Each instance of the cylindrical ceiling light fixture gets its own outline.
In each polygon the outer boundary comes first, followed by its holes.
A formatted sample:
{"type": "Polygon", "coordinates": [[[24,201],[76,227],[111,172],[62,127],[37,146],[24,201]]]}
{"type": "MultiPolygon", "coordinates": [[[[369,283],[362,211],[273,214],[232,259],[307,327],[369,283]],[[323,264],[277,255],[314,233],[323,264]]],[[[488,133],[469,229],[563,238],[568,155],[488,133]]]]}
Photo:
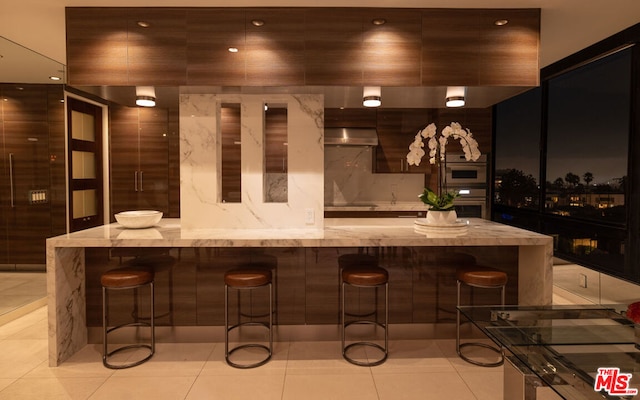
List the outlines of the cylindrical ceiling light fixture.
{"type": "Polygon", "coordinates": [[[379,107],[381,104],[381,87],[377,86],[373,87],[364,87],[363,92],[363,106],[368,107],[379,107]]]}
{"type": "Polygon", "coordinates": [[[156,101],[155,88],[151,86],[140,86],[136,88],[136,105],[143,107],[153,107],[156,105],[156,101]]]}
{"type": "Polygon", "coordinates": [[[447,87],[446,98],[446,107],[461,107],[465,105],[466,87],[462,86],[463,87],[458,86],[456,87],[447,87]]]}

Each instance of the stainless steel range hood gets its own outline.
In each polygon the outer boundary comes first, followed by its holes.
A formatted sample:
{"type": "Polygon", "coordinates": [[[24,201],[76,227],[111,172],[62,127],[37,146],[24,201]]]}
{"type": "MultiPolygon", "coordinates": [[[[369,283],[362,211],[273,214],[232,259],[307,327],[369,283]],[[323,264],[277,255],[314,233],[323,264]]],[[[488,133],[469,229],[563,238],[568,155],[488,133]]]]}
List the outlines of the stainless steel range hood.
{"type": "Polygon", "coordinates": [[[324,141],[324,145],[357,146],[378,146],[378,138],[376,128],[325,128],[324,132],[325,136],[324,141]]]}

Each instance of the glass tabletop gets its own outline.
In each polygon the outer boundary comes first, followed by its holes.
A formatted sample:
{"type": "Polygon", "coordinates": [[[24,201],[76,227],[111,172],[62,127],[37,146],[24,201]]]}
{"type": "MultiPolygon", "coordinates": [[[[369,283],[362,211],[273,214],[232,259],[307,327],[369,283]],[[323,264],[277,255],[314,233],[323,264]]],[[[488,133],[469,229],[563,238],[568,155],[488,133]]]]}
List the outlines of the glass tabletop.
{"type": "Polygon", "coordinates": [[[622,310],[627,308],[623,305],[589,306],[464,306],[459,308],[462,314],[509,353],[514,356],[545,383],[565,399],[610,399],[632,398],[616,392],[615,388],[607,386],[613,378],[599,377],[599,369],[607,369],[608,373],[618,369],[620,374],[629,374],[626,388],[640,388],[640,352],[635,346],[634,324],[623,316],[622,310]],[[603,390],[595,391],[595,385],[603,390]]]}

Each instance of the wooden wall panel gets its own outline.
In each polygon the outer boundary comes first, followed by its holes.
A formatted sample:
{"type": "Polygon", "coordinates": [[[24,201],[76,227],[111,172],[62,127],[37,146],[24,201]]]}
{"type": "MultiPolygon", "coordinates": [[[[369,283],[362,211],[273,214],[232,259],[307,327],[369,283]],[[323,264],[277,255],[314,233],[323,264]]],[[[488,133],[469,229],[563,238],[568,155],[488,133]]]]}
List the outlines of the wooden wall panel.
{"type": "Polygon", "coordinates": [[[28,264],[28,269],[33,271],[34,265],[41,265],[44,271],[45,255],[45,239],[55,234],[63,233],[66,226],[65,201],[65,168],[64,145],[65,140],[64,117],[63,89],[63,85],[11,84],[0,84],[0,98],[6,100],[0,102],[0,184],[0,267],[4,269],[23,269],[23,264],[28,264]],[[48,199],[46,203],[30,204],[29,191],[47,189],[48,199]],[[13,186],[10,181],[9,154],[12,154],[13,186]],[[13,207],[11,203],[11,191],[13,187],[13,207]]]}
{"type": "Polygon", "coordinates": [[[127,52],[127,21],[124,9],[114,8],[66,8],[67,58],[67,73],[69,83],[76,85],[125,85],[129,84],[128,75],[127,52]]]}
{"type": "Polygon", "coordinates": [[[143,9],[134,9],[128,19],[127,59],[129,71],[129,84],[136,85],[186,85],[187,59],[187,53],[186,38],[187,34],[186,15],[186,9],[162,9],[147,8],[143,9]],[[140,27],[137,21],[143,21],[150,24],[149,28],[140,27]]]}
{"type": "Polygon", "coordinates": [[[537,86],[539,82],[538,54],[540,10],[531,9],[511,10],[496,10],[442,9],[440,10],[423,10],[422,15],[422,86],[537,86]],[[498,19],[508,19],[508,25],[497,26],[493,23],[498,19]]]}
{"type": "Polygon", "coordinates": [[[305,81],[306,85],[335,85],[362,86],[364,82],[362,72],[363,68],[362,45],[362,14],[356,9],[307,9],[305,17],[305,70],[306,74],[305,81]]]}
{"type": "MultiPolygon", "coordinates": [[[[138,136],[138,108],[131,107],[111,106],[109,111],[110,125],[110,166],[111,214],[136,208],[137,200],[137,194],[135,190],[135,174],[138,169],[139,163],[138,149],[139,145],[138,136]]],[[[115,221],[112,214],[110,220],[115,221]]]]}
{"type": "Polygon", "coordinates": [[[336,127],[340,128],[345,127],[354,127],[365,128],[376,127],[377,121],[376,123],[378,109],[374,108],[366,108],[354,109],[352,108],[344,109],[326,108],[324,118],[325,127],[336,127]]]}
{"type": "Polygon", "coordinates": [[[254,86],[305,85],[305,43],[303,33],[305,28],[304,12],[300,9],[246,9],[246,85],[254,86]],[[256,27],[252,24],[252,20],[260,20],[264,22],[263,26],[256,27]]]}
{"type": "Polygon", "coordinates": [[[483,28],[480,33],[481,43],[479,48],[482,56],[480,60],[478,75],[479,84],[485,86],[537,86],[539,82],[539,61],[538,57],[539,45],[540,16],[538,10],[510,10],[505,13],[509,23],[502,27],[494,25],[496,11],[483,11],[480,16],[480,23],[483,28]]]}
{"type": "Polygon", "coordinates": [[[478,33],[479,28],[478,13],[474,10],[456,9],[424,10],[422,16],[422,85],[427,86],[456,86],[477,86],[479,83],[477,70],[479,63],[477,50],[481,43],[478,33]]]}
{"type": "Polygon", "coordinates": [[[420,13],[415,10],[366,10],[363,15],[363,28],[362,55],[363,81],[368,85],[393,86],[419,86],[421,82],[421,65],[422,24],[420,13]],[[371,22],[377,18],[384,18],[387,22],[383,25],[375,25],[371,22]]]}
{"type": "Polygon", "coordinates": [[[70,85],[149,85],[286,86],[309,85],[463,86],[502,85],[536,86],[538,82],[538,54],[540,13],[538,9],[493,10],[469,9],[320,8],[67,8],[67,48],[70,85]],[[492,23],[499,18],[508,18],[510,23],[499,28],[492,23]],[[372,18],[385,18],[387,23],[381,26],[371,25],[372,18]],[[251,24],[253,18],[265,20],[264,26],[256,27],[251,24]],[[152,27],[144,29],[136,25],[139,20],[150,22],[152,27]],[[239,53],[228,53],[230,45],[239,48],[239,53]]]}
{"type": "Polygon", "coordinates": [[[245,81],[246,48],[245,43],[245,11],[241,9],[203,9],[197,8],[187,10],[187,84],[192,85],[210,84],[227,85],[243,85],[245,81]],[[235,47],[239,50],[236,54],[228,51],[228,47],[235,47]]]}

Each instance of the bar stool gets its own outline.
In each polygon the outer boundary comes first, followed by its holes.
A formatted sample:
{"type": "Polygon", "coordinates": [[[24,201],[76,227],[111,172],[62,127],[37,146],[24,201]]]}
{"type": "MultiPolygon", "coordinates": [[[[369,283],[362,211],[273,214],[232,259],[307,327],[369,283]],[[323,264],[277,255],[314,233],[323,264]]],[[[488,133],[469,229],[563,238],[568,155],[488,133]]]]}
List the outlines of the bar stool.
{"type": "MultiPolygon", "coordinates": [[[[155,304],[155,309],[156,313],[155,317],[156,323],[163,318],[168,317],[168,325],[173,326],[174,318],[174,308],[173,291],[174,287],[173,280],[173,273],[176,259],[167,253],[160,253],[156,255],[139,256],[122,264],[125,267],[138,267],[151,268],[154,273],[154,290],[159,297],[158,302],[160,304],[155,304]],[[166,278],[166,288],[163,284],[165,280],[161,278],[166,278]],[[164,292],[163,288],[167,291],[167,295],[163,296],[164,292]],[[164,303],[166,303],[166,310],[162,310],[165,308],[164,303]]],[[[134,292],[134,307],[132,311],[132,316],[139,320],[149,320],[149,315],[140,311],[138,295],[134,292]]]]}
{"type": "Polygon", "coordinates": [[[129,289],[134,290],[148,285],[150,289],[150,315],[154,316],[154,273],[152,269],[147,267],[126,267],[112,270],[105,272],[101,277],[103,309],[103,365],[108,368],[115,369],[121,369],[133,367],[142,364],[151,358],[155,352],[155,331],[154,318],[150,318],[149,322],[141,322],[137,319],[132,322],[126,323],[111,327],[108,324],[109,317],[108,310],[108,297],[109,291],[116,290],[125,290],[129,289]],[[140,343],[122,346],[110,352],[108,350],[108,335],[120,328],[145,326],[150,328],[150,344],[140,343]],[[149,350],[149,354],[145,357],[137,361],[120,364],[113,364],[109,362],[109,357],[117,353],[127,349],[145,348],[149,350]]]}
{"type": "MultiPolygon", "coordinates": [[[[272,275],[271,270],[265,269],[237,268],[226,272],[224,276],[225,288],[225,359],[228,365],[233,367],[245,369],[257,367],[263,365],[271,359],[273,348],[273,292],[272,275]],[[229,324],[229,289],[242,290],[254,290],[266,286],[269,288],[269,301],[268,324],[264,322],[255,322],[251,320],[242,323],[240,309],[237,323],[231,326],[229,324]],[[229,333],[233,330],[246,326],[261,326],[268,329],[269,347],[259,343],[247,343],[238,345],[233,348],[229,349],[229,333]],[[231,355],[238,350],[248,348],[256,348],[266,350],[267,356],[261,360],[253,363],[245,364],[236,363],[230,360],[231,355]]],[[[240,302],[237,307],[240,308],[240,302]]]]}
{"type": "MultiPolygon", "coordinates": [[[[461,307],[461,285],[464,283],[472,288],[501,289],[501,305],[505,306],[505,290],[508,278],[506,273],[493,268],[475,265],[477,266],[467,266],[458,268],[456,272],[457,282],[457,307],[461,307]]],[[[494,367],[502,365],[504,361],[504,355],[501,350],[493,346],[484,343],[474,342],[460,343],[461,312],[457,308],[456,345],[456,349],[457,353],[463,360],[476,365],[488,367],[494,367]],[[461,350],[465,347],[473,347],[471,346],[487,348],[499,354],[501,358],[496,362],[483,362],[471,359],[463,354],[461,350]]]]}
{"type": "Polygon", "coordinates": [[[341,284],[341,340],[343,357],[349,362],[355,365],[362,366],[374,366],[379,365],[385,362],[388,356],[388,323],[389,305],[388,300],[389,296],[388,289],[388,271],[383,268],[375,266],[354,266],[342,269],[341,274],[342,279],[341,284]],[[345,299],[345,289],[347,285],[359,288],[372,288],[377,292],[378,288],[385,287],[385,315],[384,324],[377,321],[377,311],[375,320],[358,319],[352,321],[346,322],[345,299]],[[381,327],[384,331],[384,348],[376,343],[369,341],[358,341],[346,345],[346,327],[355,324],[369,324],[381,327]],[[356,346],[365,346],[375,348],[383,352],[382,358],[369,362],[357,361],[348,355],[348,351],[356,346]]]}
{"type": "MultiPolygon", "coordinates": [[[[378,267],[378,258],[372,255],[361,253],[350,253],[341,255],[338,258],[338,264],[340,272],[340,283],[342,278],[342,272],[345,268],[360,267],[378,267]]],[[[345,311],[345,314],[350,317],[357,317],[362,318],[375,315],[377,311],[378,297],[378,290],[375,293],[375,302],[371,310],[367,310],[363,312],[358,313],[345,311]]],[[[358,289],[359,293],[360,295],[360,289],[358,289]]]]}

